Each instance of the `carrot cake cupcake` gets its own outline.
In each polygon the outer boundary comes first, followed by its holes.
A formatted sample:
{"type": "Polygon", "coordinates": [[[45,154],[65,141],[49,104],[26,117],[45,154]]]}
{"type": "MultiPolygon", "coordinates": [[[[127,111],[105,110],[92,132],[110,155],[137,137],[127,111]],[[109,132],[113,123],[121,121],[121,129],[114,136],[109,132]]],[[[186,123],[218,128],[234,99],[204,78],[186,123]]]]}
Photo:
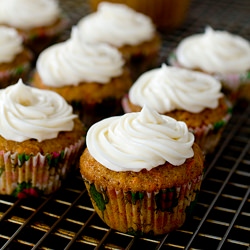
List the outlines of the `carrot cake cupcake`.
{"type": "Polygon", "coordinates": [[[54,42],[65,29],[69,23],[68,19],[62,11],[59,5],[59,2],[55,0],[38,0],[34,1],[26,0],[0,0],[0,25],[4,25],[15,28],[20,34],[23,37],[25,45],[33,50],[37,54],[50,44],[54,42]]]}
{"type": "Polygon", "coordinates": [[[147,16],[134,10],[126,5],[104,2],[103,2],[98,5],[97,11],[83,17],[77,24],[84,39],[91,42],[102,42],[107,43],[119,49],[130,66],[133,79],[137,78],[138,75],[147,70],[158,65],[158,57],[161,44],[160,37],[151,19],[147,16]]]}
{"type": "Polygon", "coordinates": [[[33,55],[31,51],[23,46],[23,42],[21,37],[15,29],[2,26],[0,26],[0,88],[4,88],[12,84],[17,82],[19,78],[27,80],[31,69],[31,62],[33,58],[33,55]]]}
{"type": "Polygon", "coordinates": [[[58,93],[62,96],[73,106],[74,110],[80,117],[87,127],[99,120],[109,116],[122,113],[121,99],[128,90],[132,83],[130,75],[123,58],[120,52],[116,49],[106,44],[82,42],[79,36],[78,27],[73,27],[70,39],[61,43],[53,45],[42,52],[37,59],[36,69],[31,84],[36,87],[43,89],[49,89],[58,93]]]}
{"type": "Polygon", "coordinates": [[[185,221],[186,215],[195,204],[200,188],[204,167],[204,160],[202,152],[199,147],[194,141],[194,137],[184,122],[179,122],[172,118],[158,113],[145,105],[140,112],[127,113],[121,116],[107,118],[95,124],[88,130],[86,140],[87,146],[80,158],[80,170],[94,208],[100,217],[108,226],[119,231],[139,236],[149,234],[153,235],[164,234],[181,227],[185,221]]]}
{"type": "Polygon", "coordinates": [[[78,163],[80,154],[85,142],[85,131],[82,124],[75,114],[72,113],[72,109],[62,97],[53,91],[42,90],[25,85],[21,79],[16,83],[4,89],[0,90],[0,108],[1,112],[0,127],[0,194],[11,195],[20,198],[31,196],[47,195],[57,190],[70,171],[76,168],[78,163]]]}
{"type": "MultiPolygon", "coordinates": [[[[250,93],[250,49],[250,42],[245,39],[244,38],[226,31],[218,30],[214,30],[210,27],[206,27],[205,33],[190,35],[192,36],[187,37],[180,42],[175,50],[171,55],[168,62],[172,65],[189,69],[198,70],[212,75],[222,82],[223,90],[233,103],[235,102],[241,94],[250,93]]],[[[250,94],[249,95],[250,100],[250,94]]]]}
{"type": "Polygon", "coordinates": [[[168,66],[163,64],[161,68],[157,68],[144,73],[138,79],[132,86],[129,91],[128,95],[123,98],[122,104],[125,112],[140,111],[145,104],[162,114],[170,116],[179,121],[184,121],[187,125],[190,131],[194,133],[196,142],[201,148],[205,154],[212,153],[217,145],[219,141],[224,128],[231,116],[231,105],[224,96],[221,91],[221,83],[212,76],[199,72],[168,66]]]}

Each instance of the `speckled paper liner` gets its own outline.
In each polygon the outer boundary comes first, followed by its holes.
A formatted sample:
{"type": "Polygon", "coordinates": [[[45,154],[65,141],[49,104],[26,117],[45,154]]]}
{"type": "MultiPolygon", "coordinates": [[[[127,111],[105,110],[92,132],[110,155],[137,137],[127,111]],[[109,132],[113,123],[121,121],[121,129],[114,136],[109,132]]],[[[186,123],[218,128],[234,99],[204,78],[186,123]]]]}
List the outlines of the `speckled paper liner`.
{"type": "MultiPolygon", "coordinates": [[[[202,150],[204,154],[204,155],[213,153],[220,140],[223,131],[226,125],[230,119],[232,115],[232,106],[231,102],[227,100],[228,112],[220,120],[213,124],[205,125],[201,127],[194,128],[188,127],[189,131],[193,133],[195,137],[195,142],[199,145],[202,150]]],[[[131,110],[128,104],[128,95],[125,95],[122,100],[121,102],[122,106],[124,112],[127,113],[131,112],[131,110]]]]}
{"type": "Polygon", "coordinates": [[[7,70],[1,71],[0,69],[0,88],[4,88],[10,85],[14,84],[21,78],[24,82],[28,80],[30,71],[31,71],[31,62],[27,62],[22,64],[14,68],[7,70]]]}
{"type": "MultiPolygon", "coordinates": [[[[233,104],[237,102],[237,101],[241,96],[241,86],[249,86],[248,90],[250,90],[250,71],[240,74],[210,74],[222,83],[222,90],[228,98],[233,104]]],[[[176,56],[175,51],[173,51],[170,55],[168,59],[168,63],[173,66],[183,68],[178,62],[176,56]]]]}
{"type": "Polygon", "coordinates": [[[44,26],[46,27],[35,28],[29,31],[25,30],[18,30],[18,31],[23,38],[24,42],[24,44],[34,52],[36,56],[44,49],[49,46],[55,42],[59,42],[60,40],[59,38],[63,31],[64,31],[68,28],[70,23],[68,18],[66,15],[62,15],[60,21],[54,25],[49,26],[49,27],[44,26]]]}
{"type": "Polygon", "coordinates": [[[6,152],[0,150],[0,194],[8,195],[12,195],[19,198],[25,198],[29,196],[34,196],[47,195],[59,189],[63,181],[71,170],[77,166],[78,157],[85,140],[83,137],[81,140],[59,152],[53,152],[50,154],[43,155],[39,153],[37,155],[6,152]]]}
{"type": "Polygon", "coordinates": [[[198,177],[183,185],[152,192],[141,191],[135,192],[121,190],[117,190],[113,188],[104,188],[88,182],[85,178],[85,184],[92,202],[94,208],[102,220],[110,227],[121,232],[138,236],[147,235],[154,235],[165,234],[182,226],[186,219],[186,216],[190,214],[197,200],[197,196],[199,192],[202,180],[202,176],[198,176],[198,177]]]}

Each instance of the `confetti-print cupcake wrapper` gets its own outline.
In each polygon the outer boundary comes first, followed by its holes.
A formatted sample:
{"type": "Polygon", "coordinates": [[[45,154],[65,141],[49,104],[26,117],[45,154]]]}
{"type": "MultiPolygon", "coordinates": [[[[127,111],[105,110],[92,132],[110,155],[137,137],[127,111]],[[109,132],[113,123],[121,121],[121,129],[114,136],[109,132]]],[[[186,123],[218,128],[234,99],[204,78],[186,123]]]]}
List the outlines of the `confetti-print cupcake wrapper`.
{"type": "Polygon", "coordinates": [[[66,29],[69,25],[69,20],[67,16],[62,14],[61,19],[56,25],[54,25],[47,27],[43,27],[32,30],[32,32],[28,33],[30,32],[23,31],[23,33],[20,29],[20,33],[24,40],[25,45],[28,41],[34,40],[40,37],[51,37],[55,35],[59,34],[66,29]]]}
{"type": "Polygon", "coordinates": [[[104,188],[93,183],[89,183],[85,178],[85,184],[92,202],[94,208],[102,220],[110,227],[121,232],[127,233],[139,236],[149,234],[155,235],[167,233],[182,226],[186,219],[186,216],[190,214],[196,202],[202,180],[202,176],[198,176],[198,177],[183,185],[152,192],[141,191],[135,192],[121,190],[117,190],[114,188],[104,188]]]}
{"type": "Polygon", "coordinates": [[[30,155],[0,151],[0,194],[8,195],[12,195],[19,198],[24,198],[28,196],[32,196],[47,195],[59,189],[62,182],[70,171],[77,166],[77,162],[80,150],[85,142],[85,139],[81,139],[76,143],[67,147],[60,152],[54,152],[50,154],[43,155],[39,153],[36,155],[30,155]]]}
{"type": "Polygon", "coordinates": [[[220,120],[213,124],[205,125],[201,127],[193,128],[189,128],[189,131],[193,133],[195,137],[195,141],[200,147],[205,155],[213,153],[221,138],[223,132],[232,115],[231,110],[232,109],[231,102],[227,101],[228,107],[228,111],[226,115],[220,120]]]}

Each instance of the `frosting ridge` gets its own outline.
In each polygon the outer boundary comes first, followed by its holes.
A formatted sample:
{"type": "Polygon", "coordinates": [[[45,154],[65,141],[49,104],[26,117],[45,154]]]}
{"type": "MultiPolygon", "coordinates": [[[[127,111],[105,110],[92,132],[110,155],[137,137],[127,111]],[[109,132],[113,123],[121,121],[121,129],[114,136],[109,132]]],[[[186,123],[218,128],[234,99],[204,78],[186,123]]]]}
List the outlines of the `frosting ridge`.
{"type": "Polygon", "coordinates": [[[37,139],[39,142],[48,139],[56,138],[60,131],[71,131],[74,126],[74,120],[77,116],[72,113],[72,107],[58,94],[52,91],[39,89],[25,85],[21,79],[15,84],[10,86],[5,89],[0,90],[0,112],[1,116],[0,123],[0,135],[6,139],[20,142],[31,139],[37,139]]]}
{"type": "Polygon", "coordinates": [[[124,61],[120,52],[107,44],[83,42],[79,36],[79,32],[77,27],[72,27],[71,38],[64,42],[53,45],[41,52],[37,60],[36,67],[39,74],[45,84],[49,86],[58,87],[69,85],[77,85],[81,82],[96,82],[104,84],[109,82],[111,78],[120,76],[123,71],[124,61]]]}
{"type": "Polygon", "coordinates": [[[78,22],[78,26],[82,35],[87,41],[96,42],[102,42],[111,44],[115,46],[120,47],[124,45],[136,45],[140,43],[151,39],[155,32],[155,28],[150,18],[143,14],[135,11],[127,6],[123,4],[118,4],[103,2],[98,5],[97,11],[88,15],[84,17],[78,22]]]}
{"type": "Polygon", "coordinates": [[[199,69],[203,70],[209,73],[219,73],[223,74],[238,73],[244,73],[250,70],[250,43],[245,39],[237,35],[232,34],[226,31],[213,30],[211,27],[207,27],[204,34],[196,34],[183,39],[177,47],[176,52],[176,56],[179,63],[186,68],[199,69]]]}
{"type": "Polygon", "coordinates": [[[184,163],[186,159],[193,156],[193,151],[192,147],[194,140],[194,135],[188,129],[184,122],[178,122],[174,119],[160,114],[146,106],[140,112],[128,113],[121,116],[110,117],[94,124],[88,131],[86,141],[89,152],[96,160],[106,167],[114,171],[133,171],[137,172],[143,169],[149,170],[165,163],[166,161],[176,166],[184,163]]]}
{"type": "Polygon", "coordinates": [[[0,23],[5,24],[12,26],[16,28],[24,29],[28,29],[36,27],[45,26],[49,25],[56,21],[59,16],[60,12],[58,1],[54,0],[37,0],[33,1],[27,0],[1,0],[0,17],[0,23]]]}
{"type": "Polygon", "coordinates": [[[177,109],[184,110],[194,113],[198,113],[207,108],[216,108],[219,102],[219,98],[222,97],[220,82],[213,77],[199,72],[174,67],[164,64],[159,68],[153,69],[142,74],[132,86],[129,91],[129,100],[134,104],[143,107],[145,104],[154,109],[160,113],[166,113],[177,109]]]}

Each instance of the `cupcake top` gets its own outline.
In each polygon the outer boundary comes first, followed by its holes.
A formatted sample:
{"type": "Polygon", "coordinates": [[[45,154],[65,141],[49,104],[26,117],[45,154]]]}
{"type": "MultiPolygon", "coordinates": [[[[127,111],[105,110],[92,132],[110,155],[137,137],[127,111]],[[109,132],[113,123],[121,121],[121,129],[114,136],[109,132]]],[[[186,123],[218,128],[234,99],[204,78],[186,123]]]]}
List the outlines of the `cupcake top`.
{"type": "Polygon", "coordinates": [[[72,85],[77,85],[82,82],[97,82],[103,84],[108,83],[111,79],[111,78],[120,76],[123,72],[124,61],[120,52],[107,44],[82,42],[79,36],[78,28],[73,26],[70,39],[64,42],[53,45],[41,52],[37,60],[36,68],[44,84],[48,86],[57,87],[72,85]]]}
{"type": "Polygon", "coordinates": [[[204,34],[196,34],[183,39],[177,47],[176,52],[176,58],[178,63],[182,66],[186,68],[195,69],[200,69],[208,73],[232,74],[235,73],[244,73],[250,70],[250,42],[241,37],[225,31],[214,30],[210,27],[207,27],[204,34]]]}
{"type": "Polygon", "coordinates": [[[93,42],[102,42],[110,44],[114,46],[119,47],[126,45],[137,45],[143,42],[150,40],[154,36],[155,32],[155,28],[153,23],[149,17],[134,10],[123,4],[117,4],[105,2],[101,2],[98,6],[97,11],[84,17],[79,21],[78,25],[80,29],[82,36],[87,40],[93,42]]]}
{"type": "Polygon", "coordinates": [[[15,57],[18,54],[23,50],[23,46],[22,42],[23,42],[21,37],[17,32],[16,30],[12,28],[8,28],[3,26],[0,26],[0,63],[8,63],[12,61],[15,57]]]}
{"type": "Polygon", "coordinates": [[[72,113],[72,107],[58,94],[54,92],[46,90],[42,90],[25,85],[20,78],[17,83],[6,88],[0,90],[0,135],[7,140],[11,140],[21,142],[31,139],[35,139],[39,142],[48,139],[56,138],[59,132],[64,131],[71,131],[74,126],[74,120],[77,116],[72,113]]]}
{"type": "Polygon", "coordinates": [[[92,125],[88,131],[86,141],[89,152],[97,161],[107,168],[114,171],[131,171],[138,172],[144,169],[150,170],[155,167],[164,164],[166,161],[176,166],[183,164],[187,159],[192,157],[194,153],[192,148],[194,140],[194,136],[188,129],[184,122],[178,122],[174,119],[160,114],[145,105],[140,112],[127,113],[121,116],[110,117],[92,125]]]}
{"type": "Polygon", "coordinates": [[[58,1],[54,0],[37,0],[33,1],[29,0],[0,0],[0,23],[15,27],[21,29],[29,29],[44,26],[48,26],[55,22],[58,19],[60,12],[58,1]]]}
{"type": "Polygon", "coordinates": [[[222,96],[220,82],[213,77],[203,73],[169,66],[163,64],[161,68],[153,69],[142,74],[132,86],[129,91],[129,99],[132,104],[143,107],[145,104],[160,113],[166,113],[177,109],[187,111],[193,113],[198,113],[207,108],[215,109],[218,106],[219,100],[222,96]]]}

